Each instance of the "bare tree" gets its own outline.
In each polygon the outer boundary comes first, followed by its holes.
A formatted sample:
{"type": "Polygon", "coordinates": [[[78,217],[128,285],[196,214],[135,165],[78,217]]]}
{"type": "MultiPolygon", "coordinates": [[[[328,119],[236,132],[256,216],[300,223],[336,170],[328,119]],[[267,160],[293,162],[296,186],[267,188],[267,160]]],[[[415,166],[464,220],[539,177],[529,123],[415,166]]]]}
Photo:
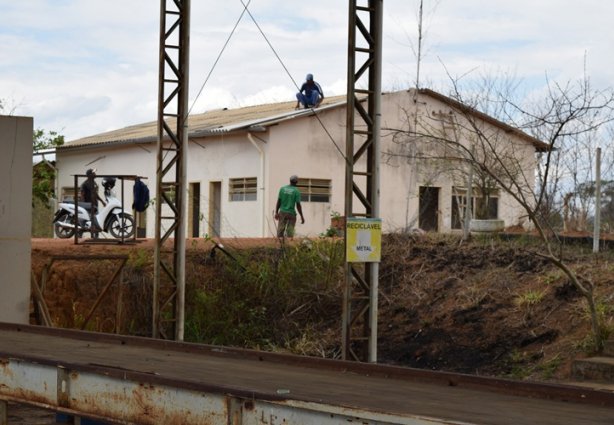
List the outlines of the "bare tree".
{"type": "Polygon", "coordinates": [[[526,106],[514,99],[515,85],[504,79],[502,84],[491,78],[483,80],[479,87],[462,87],[460,79],[452,79],[450,110],[439,112],[430,111],[414,112],[418,118],[414,127],[409,129],[398,129],[405,141],[413,145],[405,152],[414,152],[423,164],[440,164],[434,170],[446,169],[454,181],[462,182],[470,168],[477,177],[478,196],[487,203],[488,190],[501,190],[508,194],[524,211],[528,219],[539,235],[543,245],[534,253],[544,258],[560,269],[586,300],[590,314],[594,339],[598,349],[602,349],[604,336],[596,309],[591,275],[573,269],[565,262],[562,244],[553,229],[550,214],[556,202],[557,192],[563,185],[564,174],[560,168],[565,152],[560,150],[594,134],[614,120],[614,93],[610,90],[594,90],[588,78],[562,85],[548,81],[547,89],[526,106]],[[537,165],[538,171],[537,182],[533,173],[537,165]],[[499,120],[498,125],[493,125],[493,116],[499,120]],[[535,148],[541,153],[535,159],[535,148]]]}

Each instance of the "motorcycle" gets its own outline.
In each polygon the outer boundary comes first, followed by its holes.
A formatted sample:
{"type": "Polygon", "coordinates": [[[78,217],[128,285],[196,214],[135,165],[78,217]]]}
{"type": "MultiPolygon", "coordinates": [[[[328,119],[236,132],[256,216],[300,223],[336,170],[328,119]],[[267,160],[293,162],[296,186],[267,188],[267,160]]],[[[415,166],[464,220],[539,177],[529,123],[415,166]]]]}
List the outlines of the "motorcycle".
{"type": "MultiPolygon", "coordinates": [[[[102,182],[104,189],[105,202],[103,207],[98,209],[96,216],[97,221],[101,227],[100,231],[110,233],[114,238],[121,239],[126,239],[132,237],[135,231],[135,221],[132,215],[123,211],[122,204],[115,196],[112,190],[115,184],[115,178],[105,178],[102,182]]],[[[91,229],[92,225],[92,221],[90,215],[91,203],[87,202],[77,202],[77,226],[75,226],[75,205],[74,200],[69,199],[59,204],[53,220],[55,233],[58,238],[72,238],[77,230],[78,237],[82,237],[84,232],[90,232],[93,238],[98,238],[98,232],[91,229]]]]}

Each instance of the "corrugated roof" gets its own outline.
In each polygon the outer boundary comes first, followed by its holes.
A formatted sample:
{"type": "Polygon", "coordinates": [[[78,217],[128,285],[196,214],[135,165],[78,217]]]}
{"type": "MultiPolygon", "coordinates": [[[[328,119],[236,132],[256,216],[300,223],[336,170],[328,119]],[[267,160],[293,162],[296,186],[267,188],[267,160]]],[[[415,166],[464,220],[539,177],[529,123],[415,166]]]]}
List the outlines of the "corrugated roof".
{"type": "MultiPolygon", "coordinates": [[[[189,137],[200,137],[246,129],[252,126],[260,125],[265,126],[274,124],[301,116],[313,114],[313,110],[295,109],[296,101],[284,102],[250,106],[241,108],[212,110],[201,114],[189,115],[189,137]]],[[[149,143],[157,141],[157,122],[153,121],[70,141],[57,149],[61,150],[106,145],[149,143]]],[[[531,136],[492,117],[459,102],[449,97],[428,89],[419,89],[419,93],[439,100],[462,111],[471,113],[488,122],[501,128],[507,132],[513,133],[534,145],[537,151],[545,151],[550,148],[547,144],[531,136]]],[[[338,107],[346,104],[346,95],[326,97],[322,104],[316,111],[324,110],[338,107]]]]}
{"type": "MultiPolygon", "coordinates": [[[[251,106],[234,109],[221,109],[208,111],[204,113],[189,115],[189,136],[196,137],[244,129],[254,125],[270,125],[284,120],[314,113],[312,111],[303,109],[295,110],[296,101],[251,106]]],[[[59,148],[61,150],[79,147],[110,144],[145,143],[157,141],[157,121],[127,127],[67,142],[67,143],[59,148]]],[[[320,106],[316,111],[334,108],[346,103],[346,95],[326,97],[320,106]]]]}

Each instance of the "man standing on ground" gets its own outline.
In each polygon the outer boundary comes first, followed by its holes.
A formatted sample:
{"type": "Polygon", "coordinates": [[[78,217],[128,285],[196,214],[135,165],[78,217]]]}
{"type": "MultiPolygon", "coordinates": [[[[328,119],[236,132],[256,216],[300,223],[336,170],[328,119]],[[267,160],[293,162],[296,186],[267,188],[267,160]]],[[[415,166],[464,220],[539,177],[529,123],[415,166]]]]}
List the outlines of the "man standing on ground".
{"type": "Polygon", "coordinates": [[[287,236],[293,239],[296,221],[296,215],[295,206],[301,218],[301,224],[304,224],[305,222],[300,201],[301,197],[300,191],[297,187],[298,179],[296,175],[290,176],[290,184],[280,188],[275,211],[275,219],[278,220],[277,236],[280,238],[287,236]]]}
{"type": "Polygon", "coordinates": [[[95,180],[96,176],[96,169],[88,169],[86,173],[87,180],[80,185],[80,195],[81,201],[90,203],[90,209],[89,211],[91,219],[91,230],[92,236],[96,236],[98,232],[102,230],[97,220],[96,216],[98,209],[98,186],[95,180]]]}
{"type": "Polygon", "coordinates": [[[323,90],[319,84],[313,80],[313,74],[307,74],[306,80],[302,85],[299,92],[296,95],[297,99],[297,103],[295,109],[299,109],[301,103],[305,109],[318,107],[324,98],[323,90]]]}

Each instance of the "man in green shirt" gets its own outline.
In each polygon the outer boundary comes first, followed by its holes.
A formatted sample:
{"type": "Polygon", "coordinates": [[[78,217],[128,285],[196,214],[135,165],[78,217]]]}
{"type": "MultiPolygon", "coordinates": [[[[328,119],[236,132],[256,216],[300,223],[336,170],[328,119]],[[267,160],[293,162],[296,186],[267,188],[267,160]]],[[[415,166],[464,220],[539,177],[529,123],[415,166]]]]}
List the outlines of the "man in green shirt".
{"type": "Polygon", "coordinates": [[[294,231],[297,218],[296,215],[295,206],[301,218],[301,224],[305,223],[300,202],[301,194],[297,187],[298,179],[296,175],[290,176],[290,184],[280,188],[275,211],[275,219],[278,220],[277,236],[282,239],[285,235],[291,238],[294,236],[294,231]]]}

